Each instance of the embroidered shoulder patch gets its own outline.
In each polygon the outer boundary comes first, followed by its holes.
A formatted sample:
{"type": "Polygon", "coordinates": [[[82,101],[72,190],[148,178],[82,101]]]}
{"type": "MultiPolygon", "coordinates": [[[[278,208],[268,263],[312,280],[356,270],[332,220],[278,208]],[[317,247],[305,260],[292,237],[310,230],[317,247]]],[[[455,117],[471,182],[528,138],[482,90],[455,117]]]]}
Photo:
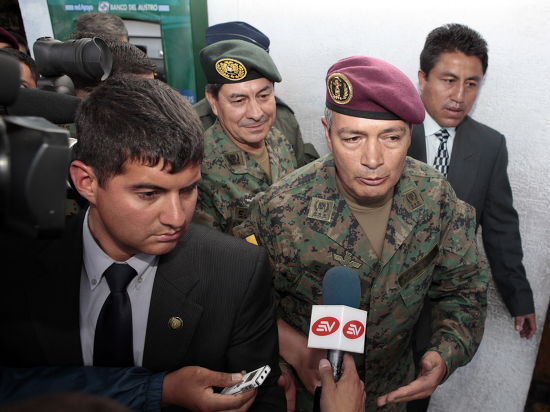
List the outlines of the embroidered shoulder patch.
{"type": "Polygon", "coordinates": [[[334,201],[320,198],[314,197],[311,201],[308,213],[308,218],[324,221],[331,221],[332,217],[332,213],[334,208],[334,201]]]}
{"type": "Polygon", "coordinates": [[[411,212],[417,209],[423,205],[423,200],[417,188],[414,188],[404,193],[404,198],[408,211],[411,212]]]}

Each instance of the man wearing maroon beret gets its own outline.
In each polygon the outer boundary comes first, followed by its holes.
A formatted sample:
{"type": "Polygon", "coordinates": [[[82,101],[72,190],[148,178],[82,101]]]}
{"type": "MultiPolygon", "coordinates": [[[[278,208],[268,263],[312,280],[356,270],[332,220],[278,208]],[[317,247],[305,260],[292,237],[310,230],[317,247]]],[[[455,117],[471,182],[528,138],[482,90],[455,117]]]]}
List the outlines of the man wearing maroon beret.
{"type": "Polygon", "coordinates": [[[458,199],[446,179],[431,167],[405,156],[410,143],[412,127],[424,121],[424,108],[415,87],[403,73],[388,63],[369,57],[356,56],[340,60],[329,69],[326,78],[326,111],[322,121],[330,154],[290,174],[254,200],[249,220],[239,228],[239,234],[257,242],[268,250],[275,272],[274,280],[278,301],[280,355],[298,374],[297,411],[311,411],[311,393],[320,382],[317,373],[319,359],[326,356],[326,351],[306,348],[312,304],[322,304],[322,278],[329,268],[343,265],[353,268],[359,276],[361,287],[360,309],[367,310],[365,355],[355,357],[359,373],[365,381],[366,409],[371,411],[383,406],[385,410],[402,411],[408,401],[429,396],[456,368],[469,362],[481,341],[486,310],[487,267],[479,261],[475,239],[475,212],[472,207],[458,199]],[[411,334],[426,297],[433,303],[433,319],[430,345],[422,357],[420,374],[416,378],[411,348],[411,334]]]}

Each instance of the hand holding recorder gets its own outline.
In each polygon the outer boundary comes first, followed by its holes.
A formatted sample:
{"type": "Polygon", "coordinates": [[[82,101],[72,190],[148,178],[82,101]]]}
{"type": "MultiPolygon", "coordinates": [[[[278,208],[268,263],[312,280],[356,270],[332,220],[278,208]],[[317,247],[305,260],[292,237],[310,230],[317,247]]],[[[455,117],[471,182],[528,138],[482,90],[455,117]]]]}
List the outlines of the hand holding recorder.
{"type": "Polygon", "coordinates": [[[194,411],[227,411],[232,410],[245,411],[253,404],[257,391],[253,390],[244,393],[232,395],[226,395],[214,392],[213,387],[224,387],[231,386],[242,381],[244,376],[239,373],[232,374],[213,371],[205,368],[194,366],[187,366],[168,374],[164,377],[162,392],[162,404],[175,405],[181,406],[194,411]]]}

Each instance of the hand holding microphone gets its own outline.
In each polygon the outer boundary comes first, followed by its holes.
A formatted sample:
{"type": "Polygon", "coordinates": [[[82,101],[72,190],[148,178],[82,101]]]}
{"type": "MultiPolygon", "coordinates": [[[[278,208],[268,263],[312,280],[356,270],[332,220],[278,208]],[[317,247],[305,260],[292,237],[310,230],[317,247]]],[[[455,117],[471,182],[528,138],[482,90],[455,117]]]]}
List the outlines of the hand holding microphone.
{"type": "Polygon", "coordinates": [[[320,400],[320,412],[364,412],[366,396],[364,389],[364,383],[359,379],[353,358],[349,354],[345,354],[343,360],[343,369],[341,378],[338,382],[334,382],[332,369],[329,361],[325,359],[321,360],[319,367],[323,389],[320,400]]]}
{"type": "Polygon", "coordinates": [[[308,348],[328,349],[328,359],[332,366],[334,379],[337,383],[340,377],[342,361],[344,352],[364,353],[367,312],[359,309],[361,294],[360,282],[356,272],[347,267],[339,266],[327,270],[323,282],[323,305],[313,305],[312,310],[310,329],[308,339],[308,348]]]}
{"type": "MultiPolygon", "coordinates": [[[[360,282],[356,272],[349,268],[341,266],[329,269],[323,280],[323,305],[313,305],[312,310],[310,328],[308,339],[308,348],[315,348],[328,349],[327,356],[332,368],[333,381],[337,385],[342,373],[342,363],[345,352],[363,353],[366,328],[367,311],[359,310],[361,295],[360,282]]],[[[316,389],[314,400],[314,412],[321,411],[322,404],[330,404],[338,406],[338,399],[332,399],[338,393],[331,384],[328,394],[321,392],[322,387],[316,389]]],[[[344,388],[347,383],[343,383],[344,388]]]]}

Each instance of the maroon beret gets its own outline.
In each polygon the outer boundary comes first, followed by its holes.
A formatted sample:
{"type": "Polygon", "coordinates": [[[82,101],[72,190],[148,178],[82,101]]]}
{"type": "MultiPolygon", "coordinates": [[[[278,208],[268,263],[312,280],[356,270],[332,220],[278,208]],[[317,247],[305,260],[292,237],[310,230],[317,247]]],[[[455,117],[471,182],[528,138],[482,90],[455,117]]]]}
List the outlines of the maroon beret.
{"type": "Polygon", "coordinates": [[[424,122],[425,110],[423,104],[415,87],[408,77],[393,65],[375,58],[362,56],[354,56],[340,60],[330,67],[327,73],[326,82],[326,107],[336,112],[351,116],[373,119],[388,120],[402,120],[408,123],[417,124],[424,122]]]}
{"type": "Polygon", "coordinates": [[[0,28],[0,42],[3,42],[11,45],[12,48],[17,49],[18,49],[19,45],[17,40],[10,32],[5,29],[1,27],[0,28]]]}

